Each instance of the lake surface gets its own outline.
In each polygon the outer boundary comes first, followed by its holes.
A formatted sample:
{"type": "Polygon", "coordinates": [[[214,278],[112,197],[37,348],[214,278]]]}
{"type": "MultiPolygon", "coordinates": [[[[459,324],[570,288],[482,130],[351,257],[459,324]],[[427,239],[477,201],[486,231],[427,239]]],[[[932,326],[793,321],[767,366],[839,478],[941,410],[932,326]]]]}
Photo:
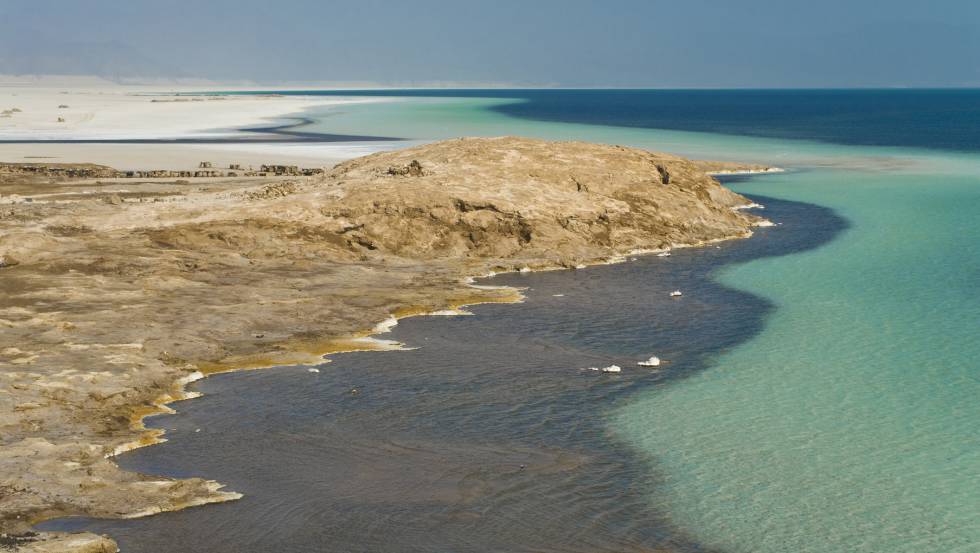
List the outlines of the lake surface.
{"type": "Polygon", "coordinates": [[[498,277],[490,283],[530,286],[525,305],[475,306],[473,316],[403,320],[392,335],[417,351],[339,355],[316,376],[294,367],[220,376],[199,384],[207,399],[178,404],[179,415],[150,419],[168,430],[169,443],[123,455],[121,466],[150,473],[214,478],[245,494],[242,501],[132,521],[75,521],[47,523],[110,532],[127,551],[592,551],[865,552],[980,552],[980,139],[978,91],[547,91],[385,92],[392,101],[304,113],[316,121],[303,131],[427,140],[453,136],[513,134],[618,143],[706,158],[765,162],[789,169],[786,173],[734,180],[729,185],[767,205],[764,215],[781,224],[744,241],[586,270],[498,277]],[[671,361],[661,372],[640,369],[635,362],[654,353],[671,361]],[[601,375],[580,369],[614,363],[625,366],[622,375],[601,375]],[[665,295],[677,287],[686,293],[679,301],[665,295]]]}

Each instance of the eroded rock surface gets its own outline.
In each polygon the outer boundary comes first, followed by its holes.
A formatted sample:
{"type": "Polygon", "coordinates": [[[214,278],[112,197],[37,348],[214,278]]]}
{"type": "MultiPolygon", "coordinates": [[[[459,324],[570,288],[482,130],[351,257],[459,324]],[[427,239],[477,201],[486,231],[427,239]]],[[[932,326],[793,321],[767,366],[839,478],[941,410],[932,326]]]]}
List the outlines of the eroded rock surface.
{"type": "MultiPolygon", "coordinates": [[[[175,480],[121,471],[109,458],[115,453],[160,439],[142,427],[141,416],[161,411],[160,403],[184,397],[183,385],[203,372],[296,363],[316,363],[324,353],[366,346],[351,340],[386,318],[474,302],[513,300],[514,291],[477,289],[465,285],[464,276],[529,267],[576,266],[636,251],[746,236],[759,218],[731,208],[750,202],[720,185],[696,164],[679,157],[614,146],[507,138],[453,140],[351,160],[317,176],[272,180],[218,180],[206,187],[174,183],[127,181],[123,192],[110,181],[39,182],[26,202],[24,180],[17,181],[18,196],[0,196],[0,372],[0,533],[23,534],[38,520],[67,515],[130,517],[239,497],[204,479],[175,480]]],[[[0,194],[10,194],[0,179],[0,194]]]]}

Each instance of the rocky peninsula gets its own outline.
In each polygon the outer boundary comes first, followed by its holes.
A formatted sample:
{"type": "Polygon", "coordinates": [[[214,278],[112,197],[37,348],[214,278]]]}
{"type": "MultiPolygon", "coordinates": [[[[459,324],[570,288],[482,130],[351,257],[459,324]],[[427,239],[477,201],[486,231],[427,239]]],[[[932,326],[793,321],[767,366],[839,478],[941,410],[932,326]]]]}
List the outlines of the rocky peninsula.
{"type": "Polygon", "coordinates": [[[162,441],[161,432],[144,428],[142,417],[168,411],[167,403],[187,398],[186,384],[210,373],[291,364],[317,364],[329,353],[387,346],[369,338],[380,321],[481,302],[519,301],[519,290],[470,287],[468,276],[526,269],[569,268],[609,261],[628,254],[749,236],[763,220],[738,208],[751,202],[723,187],[705,171],[763,170],[755,166],[706,164],[625,147],[506,137],[452,140],[350,160],[316,175],[229,176],[181,179],[121,178],[109,167],[87,166],[81,171],[0,172],[0,526],[0,546],[25,551],[115,551],[112,540],[96,535],[31,534],[32,523],[61,516],[134,517],[241,497],[215,482],[197,478],[179,480],[121,471],[111,459],[114,454],[162,441]]]}

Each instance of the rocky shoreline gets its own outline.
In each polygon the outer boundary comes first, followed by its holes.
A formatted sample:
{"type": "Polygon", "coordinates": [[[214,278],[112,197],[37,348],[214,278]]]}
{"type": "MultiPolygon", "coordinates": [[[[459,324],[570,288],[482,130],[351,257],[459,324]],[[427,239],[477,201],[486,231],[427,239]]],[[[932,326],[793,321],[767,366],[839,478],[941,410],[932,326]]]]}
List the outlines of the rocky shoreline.
{"type": "Polygon", "coordinates": [[[736,208],[751,202],[719,185],[706,171],[761,170],[756,166],[696,163],[674,156],[614,146],[507,138],[453,140],[356,159],[308,176],[196,179],[192,182],[143,182],[135,175],[122,184],[69,175],[0,175],[0,327],[0,467],[0,531],[7,536],[2,546],[28,551],[112,551],[112,540],[90,535],[27,534],[36,521],[63,516],[133,517],[240,497],[210,480],[176,480],[120,471],[110,458],[117,453],[161,441],[162,435],[141,425],[144,416],[167,411],[167,403],[188,397],[185,384],[213,372],[293,364],[316,364],[328,353],[385,347],[366,338],[379,321],[483,302],[520,300],[517,290],[470,287],[465,277],[499,271],[581,266],[632,253],[748,236],[764,220],[736,208]]]}
{"type": "Polygon", "coordinates": [[[48,179],[146,179],[237,177],[302,176],[314,176],[324,174],[324,168],[303,168],[293,165],[262,164],[257,168],[250,166],[246,168],[239,164],[232,164],[225,169],[213,167],[211,162],[204,161],[199,163],[198,170],[176,170],[160,169],[133,171],[118,171],[109,167],[91,164],[31,163],[0,163],[0,177],[11,179],[33,177],[48,179]]]}

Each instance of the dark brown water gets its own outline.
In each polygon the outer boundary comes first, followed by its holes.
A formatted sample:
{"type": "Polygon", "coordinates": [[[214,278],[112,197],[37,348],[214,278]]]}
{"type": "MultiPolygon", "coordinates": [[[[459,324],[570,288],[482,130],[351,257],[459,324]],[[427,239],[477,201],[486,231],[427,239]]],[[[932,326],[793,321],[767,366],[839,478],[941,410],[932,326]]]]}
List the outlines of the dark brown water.
{"type": "Polygon", "coordinates": [[[178,477],[199,476],[224,482],[229,490],[245,493],[243,500],[130,521],[69,519],[42,524],[43,529],[84,529],[112,535],[127,553],[337,552],[646,551],[656,550],[703,551],[649,505],[649,493],[657,487],[657,468],[614,440],[606,414],[639,390],[664,385],[702,368],[712,356],[745,340],[760,330],[770,306],[761,299],[713,283],[711,273],[726,264],[809,249],[829,242],[846,224],[829,209],[762,198],[767,215],[783,225],[759,231],[754,238],[702,249],[676,251],[671,258],[644,257],[622,264],[571,271],[499,276],[487,282],[528,287],[526,304],[473,306],[473,316],[403,319],[390,336],[417,350],[337,355],[316,374],[293,367],[220,375],[197,384],[206,398],[176,404],[179,414],[148,419],[148,425],[166,428],[169,443],[124,454],[118,461],[126,469],[178,477]],[[661,372],[636,366],[636,362],[655,354],[671,362],[661,372]],[[616,363],[624,368],[618,376],[581,370],[616,363]],[[673,289],[683,289],[684,298],[670,299],[673,289]]]}

